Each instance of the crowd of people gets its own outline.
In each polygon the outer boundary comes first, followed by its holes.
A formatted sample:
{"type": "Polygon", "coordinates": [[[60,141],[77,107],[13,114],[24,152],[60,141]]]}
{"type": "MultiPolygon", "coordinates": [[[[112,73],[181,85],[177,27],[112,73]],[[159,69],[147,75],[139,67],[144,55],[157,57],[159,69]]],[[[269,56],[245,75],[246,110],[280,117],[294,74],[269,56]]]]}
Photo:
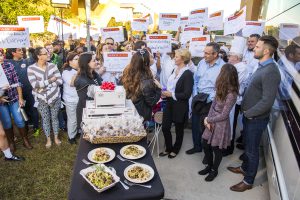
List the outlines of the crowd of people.
{"type": "Polygon", "coordinates": [[[106,38],[103,43],[96,45],[92,44],[92,52],[87,52],[87,46],[71,44],[69,49],[64,49],[64,41],[56,41],[46,44],[42,47],[32,48],[27,52],[20,48],[0,49],[0,62],[10,85],[0,90],[0,147],[5,156],[5,160],[22,161],[23,157],[15,155],[16,148],[12,119],[22,138],[24,146],[28,149],[33,148],[28,138],[28,132],[31,126],[35,136],[39,135],[41,127],[46,137],[46,148],[52,147],[51,131],[54,135],[54,143],[60,146],[59,129],[67,131],[69,144],[77,144],[76,138],[82,133],[80,128],[83,112],[87,100],[91,98],[87,95],[89,86],[94,85],[100,86],[103,81],[113,82],[118,85],[123,85],[128,99],[131,99],[138,112],[144,118],[145,123],[152,120],[153,114],[153,108],[159,104],[163,113],[162,130],[165,141],[165,150],[159,154],[173,160],[179,153],[182,145],[186,124],[191,118],[192,128],[193,147],[185,152],[188,155],[204,151],[203,163],[207,166],[197,173],[201,175],[207,175],[204,181],[212,181],[218,176],[218,169],[223,157],[234,152],[238,117],[242,115],[242,133],[238,140],[238,147],[244,149],[244,154],[240,157],[243,162],[240,167],[227,167],[231,172],[244,175],[243,181],[231,187],[231,190],[240,192],[251,189],[256,175],[259,161],[259,145],[262,134],[268,123],[274,102],[282,97],[277,93],[279,88],[288,93],[285,89],[290,87],[293,80],[286,66],[286,61],[298,71],[300,58],[300,48],[299,43],[293,43],[285,48],[283,59],[278,60],[277,56],[278,42],[273,36],[252,34],[247,40],[247,47],[243,52],[233,46],[229,49],[214,42],[209,42],[204,49],[204,56],[197,61],[192,57],[187,45],[181,45],[178,41],[178,34],[172,44],[172,51],[168,53],[152,52],[144,39],[125,42],[121,44],[116,43],[113,38],[106,38]],[[122,73],[106,71],[103,52],[124,51],[133,53],[131,60],[122,73]],[[175,124],[175,142],[173,142],[171,131],[172,124],[175,124]],[[30,120],[25,121],[19,109],[23,109],[30,120]],[[65,113],[61,110],[65,106],[65,113]]]}

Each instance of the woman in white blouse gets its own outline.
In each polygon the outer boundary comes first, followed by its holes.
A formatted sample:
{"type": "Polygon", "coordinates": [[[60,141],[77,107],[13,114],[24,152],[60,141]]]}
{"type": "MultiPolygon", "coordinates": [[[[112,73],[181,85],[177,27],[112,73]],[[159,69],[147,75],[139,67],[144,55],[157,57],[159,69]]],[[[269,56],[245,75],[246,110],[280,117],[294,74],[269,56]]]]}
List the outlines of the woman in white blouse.
{"type": "Polygon", "coordinates": [[[67,116],[67,121],[68,135],[70,144],[76,144],[76,140],[75,137],[77,133],[77,124],[76,111],[78,100],[79,99],[77,93],[76,89],[74,86],[74,80],[77,73],[78,67],[78,63],[79,55],[76,53],[69,53],[67,57],[67,58],[62,75],[63,83],[63,99],[65,103],[67,116]]]}
{"type": "Polygon", "coordinates": [[[192,93],[194,80],[193,79],[193,73],[190,71],[188,63],[189,64],[191,57],[190,52],[186,49],[180,49],[175,51],[175,64],[176,66],[169,78],[168,78],[166,91],[162,91],[162,95],[166,97],[166,106],[164,110],[163,116],[162,129],[164,135],[166,148],[164,152],[160,153],[160,156],[164,156],[168,155],[169,158],[173,158],[176,157],[180,150],[182,145],[184,130],[184,125],[188,119],[189,105],[189,99],[192,93]],[[172,141],[171,128],[172,123],[176,123],[175,124],[176,139],[174,145],[172,141]]]}

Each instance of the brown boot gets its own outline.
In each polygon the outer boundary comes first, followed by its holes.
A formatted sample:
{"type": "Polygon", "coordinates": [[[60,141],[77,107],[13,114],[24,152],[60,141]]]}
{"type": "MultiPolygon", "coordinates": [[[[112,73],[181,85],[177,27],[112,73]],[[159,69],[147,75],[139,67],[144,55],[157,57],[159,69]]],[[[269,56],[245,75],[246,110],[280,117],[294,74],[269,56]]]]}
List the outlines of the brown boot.
{"type": "Polygon", "coordinates": [[[5,134],[6,134],[9,145],[9,147],[11,151],[11,152],[15,152],[16,150],[16,148],[14,140],[14,135],[13,128],[9,128],[11,129],[3,129],[5,130],[5,134]]]}
{"type": "Polygon", "coordinates": [[[28,132],[26,128],[25,127],[23,128],[19,128],[19,132],[21,136],[23,139],[23,143],[24,147],[28,149],[32,149],[33,148],[29,141],[27,134],[28,136],[28,132]]]}

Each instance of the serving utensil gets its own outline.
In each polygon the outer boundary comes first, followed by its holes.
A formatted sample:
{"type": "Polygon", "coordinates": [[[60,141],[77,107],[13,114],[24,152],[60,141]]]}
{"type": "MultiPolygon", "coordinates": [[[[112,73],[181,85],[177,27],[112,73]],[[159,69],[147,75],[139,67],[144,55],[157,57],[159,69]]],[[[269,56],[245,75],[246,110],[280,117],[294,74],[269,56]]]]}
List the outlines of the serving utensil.
{"type": "Polygon", "coordinates": [[[131,186],[137,185],[135,186],[140,186],[148,188],[151,188],[153,186],[149,185],[144,185],[140,184],[132,183],[126,180],[123,181],[128,185],[131,186]]]}
{"type": "Polygon", "coordinates": [[[117,154],[117,158],[121,160],[122,161],[126,161],[131,162],[135,164],[138,164],[138,162],[134,162],[134,161],[128,159],[124,159],[122,156],[118,155],[117,154]]]}

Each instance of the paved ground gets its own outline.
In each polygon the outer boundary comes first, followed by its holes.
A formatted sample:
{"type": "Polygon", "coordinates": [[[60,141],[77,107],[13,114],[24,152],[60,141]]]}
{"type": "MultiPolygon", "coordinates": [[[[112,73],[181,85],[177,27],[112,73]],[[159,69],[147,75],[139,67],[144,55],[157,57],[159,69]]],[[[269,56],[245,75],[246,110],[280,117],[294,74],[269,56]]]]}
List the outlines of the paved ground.
{"type": "MultiPolygon", "coordinates": [[[[242,193],[233,192],[229,190],[230,186],[239,182],[242,180],[242,176],[231,173],[225,168],[228,166],[239,166],[241,163],[238,158],[241,153],[241,150],[235,150],[235,154],[223,158],[221,165],[219,169],[219,174],[213,182],[208,183],[204,181],[205,176],[198,175],[198,171],[204,168],[202,161],[204,154],[202,153],[197,153],[193,155],[188,155],[184,152],[192,147],[192,135],[190,129],[185,129],[185,134],[182,148],[178,156],[173,159],[169,159],[166,157],[157,158],[156,147],[153,156],[165,189],[165,199],[180,200],[242,200],[268,200],[269,196],[268,183],[265,165],[263,157],[260,160],[259,172],[258,172],[254,188],[242,193]]],[[[160,147],[164,148],[164,141],[162,133],[160,136],[160,147]]]]}

